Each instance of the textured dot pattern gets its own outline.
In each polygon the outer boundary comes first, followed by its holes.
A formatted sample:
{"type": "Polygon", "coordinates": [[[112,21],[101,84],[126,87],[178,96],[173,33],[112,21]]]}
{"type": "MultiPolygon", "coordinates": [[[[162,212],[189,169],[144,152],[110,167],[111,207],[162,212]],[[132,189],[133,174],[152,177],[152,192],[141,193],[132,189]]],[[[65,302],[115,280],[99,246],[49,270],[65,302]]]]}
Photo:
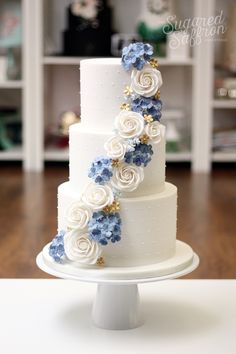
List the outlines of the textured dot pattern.
{"type": "MultiPolygon", "coordinates": [[[[106,264],[112,266],[128,266],[150,264],[162,261],[172,256],[175,250],[176,234],[176,227],[177,191],[176,187],[170,184],[166,183],[164,192],[145,197],[128,199],[122,198],[120,201],[121,205],[122,231],[122,237],[121,241],[115,244],[110,244],[103,247],[104,256],[106,260],[106,264]],[[151,206],[150,210],[147,206],[151,206]],[[152,217],[155,213],[155,218],[152,217]]],[[[71,184],[67,182],[60,186],[58,192],[58,229],[63,229],[66,223],[64,217],[65,211],[69,204],[75,200],[76,196],[73,188],[71,188],[71,184]]]]}

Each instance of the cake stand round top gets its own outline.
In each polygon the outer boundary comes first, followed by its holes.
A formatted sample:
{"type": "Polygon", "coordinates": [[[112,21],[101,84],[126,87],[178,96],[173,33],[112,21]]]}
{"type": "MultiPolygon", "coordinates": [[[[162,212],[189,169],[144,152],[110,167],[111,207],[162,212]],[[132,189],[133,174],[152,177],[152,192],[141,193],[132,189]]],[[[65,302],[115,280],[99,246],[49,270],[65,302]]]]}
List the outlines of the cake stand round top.
{"type": "Polygon", "coordinates": [[[45,246],[43,250],[37,257],[36,261],[39,268],[49,274],[60,278],[67,279],[99,283],[122,284],[133,284],[157,281],[181,277],[191,272],[198,267],[199,262],[199,258],[187,244],[178,240],[176,242],[176,251],[174,256],[165,261],[154,264],[142,266],[132,267],[91,267],[83,266],[79,267],[71,262],[67,262],[62,264],[55,262],[49,255],[49,244],[45,246]]]}

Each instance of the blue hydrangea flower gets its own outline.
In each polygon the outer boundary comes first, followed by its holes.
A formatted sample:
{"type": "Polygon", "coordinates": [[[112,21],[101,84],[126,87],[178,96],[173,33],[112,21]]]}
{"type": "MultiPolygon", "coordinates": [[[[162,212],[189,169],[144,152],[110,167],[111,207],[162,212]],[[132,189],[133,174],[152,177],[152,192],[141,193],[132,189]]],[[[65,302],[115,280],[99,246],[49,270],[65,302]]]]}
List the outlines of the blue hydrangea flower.
{"type": "Polygon", "coordinates": [[[152,98],[148,98],[141,96],[137,96],[131,103],[131,110],[135,112],[137,112],[143,115],[144,116],[145,114],[150,115],[152,115],[153,119],[153,120],[160,121],[161,118],[162,102],[161,100],[157,100],[152,98]]]}
{"type": "Polygon", "coordinates": [[[88,177],[92,178],[95,182],[101,185],[103,185],[107,183],[109,181],[113,174],[112,171],[112,160],[111,158],[103,157],[97,157],[92,163],[92,164],[89,170],[88,177]]]}
{"type": "Polygon", "coordinates": [[[54,260],[55,261],[59,263],[61,261],[65,254],[64,245],[64,239],[65,231],[63,230],[61,230],[54,238],[51,243],[49,249],[49,254],[54,260]]]}
{"type": "Polygon", "coordinates": [[[151,156],[153,155],[153,150],[151,145],[145,144],[138,144],[140,145],[136,145],[134,151],[132,151],[126,152],[125,157],[125,162],[129,163],[133,163],[138,166],[144,165],[142,166],[146,167],[151,160],[151,156]]]}
{"type": "Polygon", "coordinates": [[[107,245],[110,240],[112,243],[117,242],[121,240],[121,219],[119,213],[113,213],[107,214],[102,211],[98,211],[100,212],[94,212],[90,221],[88,225],[89,235],[91,239],[103,245],[107,245]]]}
{"type": "Polygon", "coordinates": [[[128,71],[131,67],[132,66],[136,68],[137,70],[141,70],[145,64],[149,61],[153,53],[153,47],[149,44],[138,42],[134,43],[131,43],[128,47],[124,47],[122,51],[122,64],[124,68],[124,69],[128,71]]]}
{"type": "Polygon", "coordinates": [[[140,144],[140,142],[139,138],[135,138],[131,139],[128,139],[127,144],[127,150],[125,151],[130,152],[136,151],[135,150],[135,146],[140,144]]]}

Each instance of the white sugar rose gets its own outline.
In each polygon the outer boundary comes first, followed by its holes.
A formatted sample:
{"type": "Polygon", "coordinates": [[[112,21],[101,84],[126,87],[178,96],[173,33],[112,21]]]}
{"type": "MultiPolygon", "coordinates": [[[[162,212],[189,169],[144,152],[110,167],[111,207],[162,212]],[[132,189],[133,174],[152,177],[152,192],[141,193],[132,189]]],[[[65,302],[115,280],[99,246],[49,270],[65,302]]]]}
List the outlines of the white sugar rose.
{"type": "Polygon", "coordinates": [[[145,132],[148,136],[150,138],[151,142],[156,144],[160,142],[162,137],[161,130],[161,124],[157,121],[153,121],[155,122],[149,123],[145,126],[145,132]]]}
{"type": "Polygon", "coordinates": [[[92,209],[96,211],[101,210],[108,205],[113,203],[114,199],[113,193],[111,188],[109,186],[105,185],[105,186],[97,184],[90,182],[85,188],[82,194],[82,199],[85,204],[92,209]]]}
{"type": "Polygon", "coordinates": [[[125,191],[130,192],[134,191],[143,180],[144,179],[144,175],[143,168],[134,165],[130,165],[126,163],[122,163],[116,168],[114,170],[113,176],[111,182],[114,187],[120,191],[125,191]]]}
{"type": "Polygon", "coordinates": [[[140,136],[144,128],[144,120],[141,114],[137,113],[138,112],[128,111],[124,110],[119,113],[115,120],[115,127],[117,130],[120,137],[126,139],[134,138],[140,136]]]}
{"type": "Polygon", "coordinates": [[[77,202],[73,202],[66,210],[65,215],[67,226],[73,229],[75,228],[84,229],[87,225],[92,215],[92,210],[81,201],[75,201],[77,202]]]}
{"type": "Polygon", "coordinates": [[[89,239],[89,234],[84,231],[74,229],[68,232],[64,237],[64,243],[65,253],[68,259],[72,261],[84,264],[95,264],[97,260],[101,255],[102,251],[100,244],[94,241],[89,239]]]}
{"type": "Polygon", "coordinates": [[[105,143],[104,147],[106,151],[108,156],[113,159],[123,160],[126,150],[126,146],[121,138],[117,136],[113,136],[105,143]]]}
{"type": "Polygon", "coordinates": [[[153,68],[148,64],[147,64],[142,68],[144,69],[140,70],[135,69],[132,71],[131,78],[131,87],[134,92],[145,97],[150,97],[155,95],[157,91],[162,85],[162,77],[160,71],[159,71],[154,68],[153,68]]]}

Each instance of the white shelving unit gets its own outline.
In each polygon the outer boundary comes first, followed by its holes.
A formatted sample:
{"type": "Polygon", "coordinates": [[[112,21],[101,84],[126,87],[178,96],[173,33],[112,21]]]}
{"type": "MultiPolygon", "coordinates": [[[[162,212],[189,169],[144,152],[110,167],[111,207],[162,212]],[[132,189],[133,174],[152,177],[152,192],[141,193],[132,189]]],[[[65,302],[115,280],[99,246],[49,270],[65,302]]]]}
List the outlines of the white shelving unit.
{"type": "Polygon", "coordinates": [[[216,99],[212,101],[212,107],[214,108],[231,109],[236,109],[236,100],[231,99],[233,100],[227,99],[229,100],[221,99],[216,99]]]}
{"type": "Polygon", "coordinates": [[[12,81],[8,80],[10,81],[0,82],[0,89],[12,89],[10,88],[14,89],[23,88],[24,83],[22,82],[24,81],[18,80],[14,80],[16,81],[12,80],[12,81]]]}
{"type": "MultiPolygon", "coordinates": [[[[211,162],[236,162],[236,149],[231,151],[212,151],[211,143],[213,139],[213,134],[214,128],[216,124],[222,126],[227,122],[228,118],[232,118],[235,119],[236,111],[236,100],[230,99],[215,99],[213,90],[214,84],[214,79],[217,70],[215,61],[217,56],[217,52],[223,52],[223,42],[213,42],[209,42],[209,47],[210,53],[206,59],[207,59],[210,64],[210,78],[211,78],[209,90],[211,97],[210,116],[209,120],[210,124],[209,139],[209,164],[208,169],[209,171],[211,162]]],[[[225,17],[228,18],[230,14],[230,6],[233,4],[234,0],[228,0],[227,2],[223,0],[210,0],[211,6],[211,12],[214,14],[219,13],[222,9],[225,17]]]]}
{"type": "MultiPolygon", "coordinates": [[[[18,82],[8,82],[0,84],[0,89],[10,89],[21,90],[23,119],[23,148],[0,153],[0,160],[7,160],[22,159],[25,170],[41,171],[44,166],[44,161],[68,161],[68,149],[44,148],[44,134],[46,127],[55,125],[61,112],[79,106],[79,67],[80,61],[85,58],[77,57],[50,56],[45,52],[45,38],[50,39],[55,42],[55,52],[60,52],[60,34],[65,25],[65,6],[69,4],[69,0],[21,0],[22,6],[24,35],[23,42],[23,80],[18,82]]],[[[192,57],[183,61],[175,61],[164,58],[159,58],[159,63],[164,79],[162,94],[165,111],[162,116],[179,118],[184,116],[185,127],[191,138],[191,146],[184,151],[173,153],[167,153],[167,161],[190,161],[193,172],[208,172],[211,168],[211,161],[235,161],[236,153],[211,153],[211,146],[214,115],[217,110],[228,110],[236,108],[236,101],[213,100],[214,54],[214,42],[201,41],[202,43],[192,48],[192,57]]],[[[216,0],[178,0],[178,5],[182,6],[184,18],[191,17],[209,17],[215,14],[216,0]]],[[[132,17],[122,16],[129,6],[134,8],[137,15],[139,0],[111,1],[114,6],[115,24],[118,31],[130,32],[132,28],[132,17]]]]}
{"type": "Polygon", "coordinates": [[[8,161],[23,160],[24,156],[23,155],[23,150],[21,146],[15,146],[15,147],[5,151],[0,151],[0,160],[4,161],[8,161]]]}

